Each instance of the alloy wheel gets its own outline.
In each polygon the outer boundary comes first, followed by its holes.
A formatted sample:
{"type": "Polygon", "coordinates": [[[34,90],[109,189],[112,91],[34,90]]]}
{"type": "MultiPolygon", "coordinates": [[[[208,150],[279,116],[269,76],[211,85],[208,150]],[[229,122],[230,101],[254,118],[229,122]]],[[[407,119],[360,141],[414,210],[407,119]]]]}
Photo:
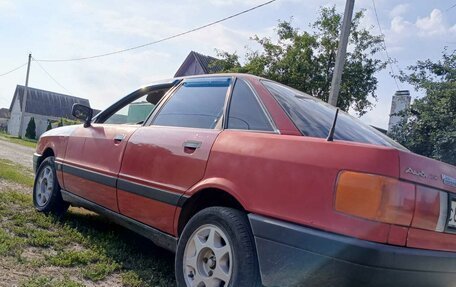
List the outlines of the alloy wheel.
{"type": "Polygon", "coordinates": [[[54,186],[54,176],[52,170],[50,166],[46,166],[46,167],[42,169],[40,173],[38,179],[36,187],[35,185],[36,190],[35,197],[36,203],[41,207],[46,205],[50,199],[51,198],[54,186]]]}
{"type": "Polygon", "coordinates": [[[217,226],[211,224],[207,224],[200,227],[192,234],[185,247],[183,262],[184,276],[187,286],[198,287],[217,287],[228,286],[232,276],[232,264],[233,262],[231,246],[226,234],[217,226]]]}

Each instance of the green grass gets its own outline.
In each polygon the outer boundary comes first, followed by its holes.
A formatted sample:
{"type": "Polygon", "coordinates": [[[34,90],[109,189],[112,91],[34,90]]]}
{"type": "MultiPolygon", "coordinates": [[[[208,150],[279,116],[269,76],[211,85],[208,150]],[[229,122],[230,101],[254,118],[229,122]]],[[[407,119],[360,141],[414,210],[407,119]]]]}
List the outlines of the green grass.
{"type": "Polygon", "coordinates": [[[30,173],[22,172],[23,168],[17,165],[10,161],[4,160],[0,160],[0,178],[24,185],[28,187],[32,187],[33,185],[34,180],[31,174],[30,173]]]}
{"type": "Polygon", "coordinates": [[[138,274],[132,271],[127,271],[122,274],[122,282],[124,286],[129,287],[138,287],[142,286],[142,281],[138,274]]]}
{"type": "Polygon", "coordinates": [[[84,287],[84,285],[80,283],[74,281],[68,278],[60,279],[62,280],[51,278],[53,277],[47,276],[39,276],[37,277],[32,277],[32,278],[28,280],[23,282],[21,286],[24,287],[84,287]]]}
{"type": "MultiPolygon", "coordinates": [[[[46,286],[73,287],[85,286],[81,282],[91,282],[95,285],[115,277],[117,282],[121,281],[123,286],[129,287],[166,286],[175,286],[173,266],[173,254],[157,247],[146,239],[136,234],[110,222],[98,215],[78,208],[71,208],[63,218],[57,218],[53,216],[36,212],[33,207],[31,195],[18,192],[9,188],[3,188],[0,192],[0,263],[4,265],[12,262],[8,269],[30,270],[30,277],[16,284],[23,287],[46,286]],[[40,271],[50,269],[59,269],[59,276],[40,271]],[[60,274],[67,274],[65,278],[60,274]]],[[[26,182],[29,187],[31,183],[30,176],[21,175],[20,170],[9,162],[0,160],[0,177],[5,178],[4,168],[9,170],[5,179],[22,184],[26,182]]]]}
{"type": "Polygon", "coordinates": [[[17,137],[1,132],[0,135],[0,140],[4,140],[10,142],[22,145],[27,147],[36,148],[37,140],[22,138],[17,137]]]}

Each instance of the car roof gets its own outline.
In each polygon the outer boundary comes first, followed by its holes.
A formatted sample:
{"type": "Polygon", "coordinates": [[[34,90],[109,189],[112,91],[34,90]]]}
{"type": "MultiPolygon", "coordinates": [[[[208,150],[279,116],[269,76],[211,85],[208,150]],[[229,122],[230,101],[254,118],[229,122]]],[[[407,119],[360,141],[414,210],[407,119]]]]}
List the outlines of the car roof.
{"type": "Polygon", "coordinates": [[[213,73],[211,74],[203,74],[187,76],[171,78],[155,81],[146,85],[145,85],[140,88],[145,88],[150,86],[159,85],[157,84],[171,83],[175,81],[178,81],[188,79],[202,78],[215,77],[239,77],[245,79],[265,79],[251,74],[241,73],[213,73]]]}

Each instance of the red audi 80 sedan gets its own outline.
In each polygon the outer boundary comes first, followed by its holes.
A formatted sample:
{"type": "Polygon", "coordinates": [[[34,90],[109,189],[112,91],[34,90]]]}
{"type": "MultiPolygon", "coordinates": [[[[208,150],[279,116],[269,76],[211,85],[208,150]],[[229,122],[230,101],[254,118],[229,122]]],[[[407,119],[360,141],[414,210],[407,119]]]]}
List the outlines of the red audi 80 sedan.
{"type": "Polygon", "coordinates": [[[84,124],[52,129],[41,136],[34,157],[36,176],[33,193],[34,205],[38,211],[62,215],[70,205],[90,209],[148,238],[157,245],[175,252],[175,277],[179,286],[456,286],[456,167],[414,154],[375,129],[321,101],[294,89],[269,80],[246,74],[215,74],[171,79],[140,88],[93,117],[91,108],[75,104],[72,114],[84,124]]]}

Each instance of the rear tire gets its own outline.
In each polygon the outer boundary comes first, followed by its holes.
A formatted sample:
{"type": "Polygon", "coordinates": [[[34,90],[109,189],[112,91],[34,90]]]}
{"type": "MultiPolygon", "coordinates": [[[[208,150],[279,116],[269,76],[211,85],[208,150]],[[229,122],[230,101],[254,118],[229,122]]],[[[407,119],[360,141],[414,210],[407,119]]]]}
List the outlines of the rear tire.
{"type": "Polygon", "coordinates": [[[195,286],[203,286],[210,287],[214,286],[233,287],[251,287],[262,286],[261,283],[253,236],[248,220],[244,212],[235,209],[223,207],[210,207],[199,212],[191,218],[185,227],[179,240],[176,254],[175,265],[176,282],[178,287],[195,286]]]}
{"type": "Polygon", "coordinates": [[[34,185],[33,190],[33,202],[36,210],[40,212],[47,213],[51,213],[60,216],[64,214],[67,210],[70,204],[64,201],[63,201],[60,189],[60,186],[57,179],[55,168],[54,157],[50,156],[43,160],[39,167],[35,177],[34,185]]]}

